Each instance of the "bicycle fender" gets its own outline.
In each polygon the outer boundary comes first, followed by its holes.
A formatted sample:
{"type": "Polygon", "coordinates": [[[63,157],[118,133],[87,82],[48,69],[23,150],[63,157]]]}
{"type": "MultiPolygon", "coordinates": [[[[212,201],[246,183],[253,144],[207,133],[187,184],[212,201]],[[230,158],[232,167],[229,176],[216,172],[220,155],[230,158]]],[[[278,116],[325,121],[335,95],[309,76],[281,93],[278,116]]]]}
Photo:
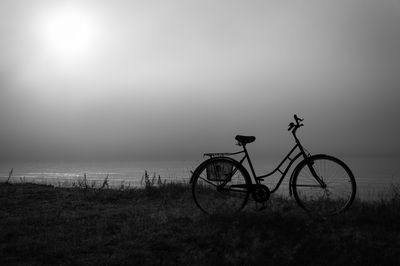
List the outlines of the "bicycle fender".
{"type": "Polygon", "coordinates": [[[311,159],[318,156],[328,156],[325,154],[316,154],[311,156],[306,159],[304,159],[297,164],[292,173],[289,182],[289,194],[291,197],[293,193],[292,189],[293,191],[293,179],[294,177],[298,172],[303,165],[307,163],[307,160],[311,159]]]}

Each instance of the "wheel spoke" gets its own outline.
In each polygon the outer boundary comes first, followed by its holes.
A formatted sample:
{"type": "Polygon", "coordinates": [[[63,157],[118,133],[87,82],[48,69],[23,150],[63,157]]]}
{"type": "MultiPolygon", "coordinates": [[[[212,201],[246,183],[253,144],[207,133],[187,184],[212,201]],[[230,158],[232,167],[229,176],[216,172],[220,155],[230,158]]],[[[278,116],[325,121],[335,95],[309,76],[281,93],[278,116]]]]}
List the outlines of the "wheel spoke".
{"type": "Polygon", "coordinates": [[[192,190],[195,202],[200,209],[208,214],[212,214],[222,212],[235,212],[243,208],[249,197],[249,192],[247,188],[249,181],[248,173],[238,162],[225,158],[221,157],[219,158],[212,158],[202,164],[196,169],[194,179],[193,178],[192,190]]]}
{"type": "Polygon", "coordinates": [[[200,176],[199,175],[199,179],[203,180],[204,182],[208,183],[213,186],[217,187],[218,185],[215,184],[200,176]]]}
{"type": "Polygon", "coordinates": [[[312,158],[312,166],[317,174],[321,178],[327,187],[321,187],[317,182],[309,169],[307,164],[305,163],[296,171],[296,175],[293,182],[295,199],[306,211],[313,214],[317,214],[321,216],[329,216],[346,210],[350,205],[354,199],[355,193],[355,183],[353,175],[347,166],[342,162],[334,157],[323,155],[319,155],[312,158]]]}
{"type": "Polygon", "coordinates": [[[296,184],[296,187],[312,187],[321,188],[321,185],[315,185],[301,184],[296,184]]]}

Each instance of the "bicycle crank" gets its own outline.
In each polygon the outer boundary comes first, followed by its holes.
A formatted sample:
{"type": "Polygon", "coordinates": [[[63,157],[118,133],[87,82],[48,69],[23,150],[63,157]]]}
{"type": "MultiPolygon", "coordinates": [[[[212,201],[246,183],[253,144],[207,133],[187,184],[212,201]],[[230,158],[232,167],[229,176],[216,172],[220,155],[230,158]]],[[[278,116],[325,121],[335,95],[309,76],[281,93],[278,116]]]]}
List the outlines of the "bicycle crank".
{"type": "Polygon", "coordinates": [[[265,203],[270,197],[270,191],[268,187],[264,185],[260,184],[254,184],[252,187],[252,196],[255,201],[259,203],[265,203]]]}

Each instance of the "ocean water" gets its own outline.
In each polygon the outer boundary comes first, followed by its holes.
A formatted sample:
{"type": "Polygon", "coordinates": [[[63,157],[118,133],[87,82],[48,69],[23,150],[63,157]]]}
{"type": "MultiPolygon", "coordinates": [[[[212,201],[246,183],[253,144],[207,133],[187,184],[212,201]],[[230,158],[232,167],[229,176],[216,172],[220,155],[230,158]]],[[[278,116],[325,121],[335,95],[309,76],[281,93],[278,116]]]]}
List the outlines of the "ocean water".
{"type": "Polygon", "coordinates": [[[82,181],[85,174],[89,183],[96,182],[101,184],[108,175],[109,185],[113,187],[120,187],[121,185],[135,187],[143,185],[143,177],[146,171],[151,178],[160,176],[163,182],[188,182],[191,170],[194,169],[193,162],[177,161],[147,161],[143,162],[127,161],[95,161],[91,162],[4,162],[0,163],[0,181],[7,180],[10,170],[13,168],[12,182],[31,182],[64,186],[72,186],[80,180],[82,181]]]}
{"type": "MultiPolygon", "coordinates": [[[[179,182],[188,183],[190,179],[191,173],[202,160],[201,158],[196,161],[148,161],[144,162],[130,161],[82,162],[0,162],[0,181],[5,181],[8,177],[9,172],[13,167],[13,174],[10,182],[32,182],[44,184],[50,184],[58,186],[72,186],[82,179],[85,173],[89,183],[95,183],[97,186],[101,185],[107,175],[109,176],[109,185],[112,187],[130,186],[131,187],[139,187],[144,185],[143,177],[146,170],[151,178],[154,177],[157,182],[159,175],[162,182],[179,182]]],[[[357,187],[357,197],[366,200],[375,200],[390,197],[393,186],[400,186],[400,157],[340,157],[351,169],[356,179],[357,187]]],[[[265,159],[253,161],[257,175],[265,174],[272,171],[279,162],[279,159],[265,159]]],[[[263,181],[272,190],[280,178],[280,174],[274,174],[263,181]]],[[[277,193],[288,195],[288,186],[289,176],[287,176],[277,191],[277,193]]]]}

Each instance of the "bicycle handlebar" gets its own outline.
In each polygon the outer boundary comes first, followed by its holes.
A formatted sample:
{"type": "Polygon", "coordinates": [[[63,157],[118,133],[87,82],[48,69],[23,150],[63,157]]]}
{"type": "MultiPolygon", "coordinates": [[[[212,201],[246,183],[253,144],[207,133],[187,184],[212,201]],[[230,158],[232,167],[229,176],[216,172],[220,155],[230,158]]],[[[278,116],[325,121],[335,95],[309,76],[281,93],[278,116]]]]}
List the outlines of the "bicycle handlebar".
{"type": "Polygon", "coordinates": [[[299,118],[296,114],[294,114],[294,118],[297,124],[299,124],[299,120],[300,122],[304,120],[304,119],[299,118]]]}
{"type": "Polygon", "coordinates": [[[298,129],[300,127],[304,125],[299,123],[300,121],[301,123],[304,119],[299,118],[296,114],[294,114],[294,118],[296,123],[291,122],[289,125],[288,131],[294,130],[292,131],[294,131],[298,129]]]}

